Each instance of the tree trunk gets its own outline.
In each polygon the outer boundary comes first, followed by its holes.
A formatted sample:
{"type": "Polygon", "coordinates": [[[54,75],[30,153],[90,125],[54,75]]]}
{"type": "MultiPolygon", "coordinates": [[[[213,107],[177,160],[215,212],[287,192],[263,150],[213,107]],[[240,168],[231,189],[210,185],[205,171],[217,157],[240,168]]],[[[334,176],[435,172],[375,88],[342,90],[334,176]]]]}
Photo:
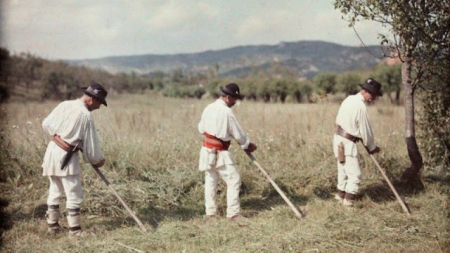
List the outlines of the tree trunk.
{"type": "Polygon", "coordinates": [[[415,136],[414,111],[414,89],[412,86],[411,74],[412,68],[412,63],[411,59],[407,58],[402,64],[402,82],[405,94],[404,100],[405,112],[405,133],[407,149],[409,157],[411,162],[411,166],[407,168],[401,176],[401,180],[406,181],[410,181],[415,179],[419,176],[420,170],[423,165],[423,160],[418,147],[415,136]]]}
{"type": "Polygon", "coordinates": [[[401,93],[400,89],[396,91],[395,92],[395,104],[398,105],[400,104],[400,93],[401,93]]]}
{"type": "Polygon", "coordinates": [[[296,91],[295,93],[294,91],[294,96],[297,103],[301,103],[302,97],[302,96],[301,92],[296,91]]]}
{"type": "Polygon", "coordinates": [[[280,100],[284,105],[287,95],[288,94],[284,94],[284,93],[280,95],[280,100]]]}

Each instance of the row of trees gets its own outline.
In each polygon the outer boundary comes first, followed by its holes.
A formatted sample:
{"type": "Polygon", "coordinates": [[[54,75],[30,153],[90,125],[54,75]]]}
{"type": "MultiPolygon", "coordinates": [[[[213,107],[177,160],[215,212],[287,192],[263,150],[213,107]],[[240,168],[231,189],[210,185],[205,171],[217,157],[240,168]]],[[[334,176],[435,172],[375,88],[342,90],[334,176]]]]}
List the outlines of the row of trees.
{"type": "Polygon", "coordinates": [[[99,69],[91,69],[81,66],[72,66],[62,61],[51,61],[37,57],[28,53],[23,53],[19,55],[11,55],[7,49],[0,48],[0,87],[4,92],[0,94],[1,98],[13,97],[14,99],[37,100],[46,100],[50,99],[59,100],[71,99],[79,96],[79,91],[80,87],[87,86],[92,79],[103,84],[112,92],[123,93],[121,92],[139,93],[147,89],[152,89],[159,84],[153,82],[159,79],[141,75],[120,73],[115,75],[99,69]]]}
{"type": "Polygon", "coordinates": [[[277,63],[269,69],[250,74],[237,80],[236,79],[216,78],[212,79],[206,78],[199,80],[207,83],[171,82],[162,88],[162,94],[166,96],[175,97],[180,97],[201,98],[203,95],[208,94],[213,97],[218,97],[220,93],[219,87],[229,82],[237,82],[241,89],[241,93],[245,95],[245,99],[266,102],[279,102],[284,103],[288,101],[299,103],[309,103],[317,101],[318,98],[338,93],[342,93],[347,95],[357,93],[360,89],[360,84],[369,77],[373,77],[383,84],[383,92],[385,92],[391,103],[396,104],[400,103],[401,81],[401,72],[400,65],[389,66],[385,64],[381,64],[373,69],[369,70],[352,71],[341,73],[326,72],[320,73],[312,80],[307,80],[288,70],[278,63],[277,63]]]}
{"type": "Polygon", "coordinates": [[[392,104],[399,104],[400,100],[401,86],[401,70],[400,65],[387,65],[383,63],[375,67],[373,70],[361,72],[362,71],[347,72],[338,74],[334,73],[324,73],[317,75],[314,79],[314,84],[319,94],[332,94],[340,92],[348,95],[357,93],[360,89],[359,83],[360,84],[370,76],[382,84],[382,91],[389,99],[392,104]]]}
{"type": "Polygon", "coordinates": [[[240,86],[243,94],[250,100],[269,102],[284,102],[289,101],[300,103],[304,102],[309,103],[329,94],[339,93],[352,94],[359,90],[359,86],[367,77],[371,76],[383,83],[383,89],[389,95],[393,93],[392,103],[398,103],[400,98],[400,90],[401,78],[399,66],[393,66],[381,65],[370,71],[365,70],[341,73],[319,73],[314,80],[306,80],[300,75],[286,68],[281,63],[276,63],[266,70],[254,70],[249,74],[238,79],[230,79],[218,77],[216,68],[212,68],[208,73],[185,73],[180,69],[176,70],[171,73],[156,72],[148,75],[128,74],[124,73],[112,74],[102,70],[89,69],[81,66],[73,66],[61,61],[49,61],[29,54],[9,55],[9,51],[0,47],[0,54],[2,67],[0,74],[0,86],[5,91],[3,97],[8,93],[16,98],[44,100],[50,99],[61,100],[74,98],[79,95],[79,88],[88,84],[92,80],[102,83],[113,93],[142,93],[148,90],[160,92],[163,96],[201,99],[206,94],[215,97],[219,96],[219,86],[224,85],[229,82],[237,82],[240,86]]]}

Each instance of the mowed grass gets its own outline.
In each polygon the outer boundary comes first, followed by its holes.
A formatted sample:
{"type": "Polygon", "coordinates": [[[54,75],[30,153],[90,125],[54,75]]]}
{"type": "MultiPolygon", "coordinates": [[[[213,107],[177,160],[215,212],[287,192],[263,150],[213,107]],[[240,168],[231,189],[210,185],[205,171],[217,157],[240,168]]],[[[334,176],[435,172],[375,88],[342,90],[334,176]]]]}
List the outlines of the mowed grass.
{"type": "MultiPolygon", "coordinates": [[[[404,108],[379,104],[368,107],[377,143],[383,150],[376,157],[411,211],[411,216],[406,215],[375,165],[359,143],[360,161],[363,177],[358,203],[352,211],[338,205],[333,198],[336,185],[336,162],[332,152],[332,140],[335,118],[339,105],[334,103],[306,104],[267,104],[245,101],[232,108],[242,127],[259,148],[253,155],[299,211],[307,216],[299,221],[294,213],[234,141],[230,147],[242,177],[241,201],[242,213],[248,218],[245,222],[231,223],[225,220],[226,198],[226,187],[222,181],[219,186],[218,202],[220,206],[220,219],[208,219],[204,217],[203,196],[203,173],[198,171],[198,156],[202,138],[196,128],[203,109],[213,99],[193,100],[163,98],[154,94],[111,96],[108,100],[109,106],[93,112],[107,162],[101,169],[116,190],[151,232],[145,234],[122,206],[112,192],[89,165],[83,164],[83,178],[85,200],[82,206],[82,225],[85,230],[96,235],[79,240],[68,239],[67,232],[54,237],[46,233],[45,215],[48,180],[42,176],[41,162],[48,142],[41,129],[41,121],[58,102],[36,103],[10,103],[2,106],[2,113],[7,115],[2,133],[3,139],[3,174],[6,181],[1,183],[2,196],[10,201],[6,209],[9,215],[1,246],[2,252],[448,252],[450,248],[448,229],[448,208],[449,176],[435,171],[423,171],[421,182],[414,186],[403,185],[396,180],[409,164],[404,137],[404,108]]],[[[63,211],[62,225],[67,226],[63,211]]]]}

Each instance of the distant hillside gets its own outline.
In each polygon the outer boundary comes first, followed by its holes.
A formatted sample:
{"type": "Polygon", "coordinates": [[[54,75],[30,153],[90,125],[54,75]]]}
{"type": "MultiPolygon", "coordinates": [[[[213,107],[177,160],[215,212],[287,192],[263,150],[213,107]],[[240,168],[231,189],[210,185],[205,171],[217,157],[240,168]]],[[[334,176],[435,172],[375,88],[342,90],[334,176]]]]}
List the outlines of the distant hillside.
{"type": "Polygon", "coordinates": [[[276,45],[241,46],[220,50],[186,54],[160,55],[151,54],[128,56],[114,56],[96,59],[74,60],[66,62],[75,65],[82,65],[92,68],[100,68],[112,73],[123,72],[128,73],[135,72],[141,74],[149,74],[159,71],[167,73],[177,69],[182,69],[184,73],[193,73],[204,72],[218,64],[220,76],[237,77],[247,73],[252,69],[259,68],[266,69],[271,63],[280,62],[285,66],[301,73],[308,78],[314,77],[318,72],[333,71],[337,72],[370,68],[381,62],[382,46],[354,47],[319,41],[300,41],[298,42],[282,42],[276,45]]]}

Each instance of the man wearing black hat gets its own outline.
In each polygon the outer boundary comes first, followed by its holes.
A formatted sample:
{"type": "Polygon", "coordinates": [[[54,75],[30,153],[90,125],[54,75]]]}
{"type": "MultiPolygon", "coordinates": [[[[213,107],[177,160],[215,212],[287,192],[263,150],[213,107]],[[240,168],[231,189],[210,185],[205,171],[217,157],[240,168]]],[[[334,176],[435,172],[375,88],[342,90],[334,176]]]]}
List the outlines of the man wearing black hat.
{"type": "Polygon", "coordinates": [[[369,77],[361,86],[362,90],[358,94],[349,96],[342,102],[336,118],[336,125],[337,129],[334,138],[333,145],[335,157],[338,158],[337,166],[338,170],[338,181],[337,186],[338,192],[335,197],[343,205],[349,207],[353,206],[354,200],[359,188],[359,184],[361,181],[361,173],[359,165],[356,143],[360,140],[368,151],[372,154],[378,153],[381,149],[374,144],[374,137],[367,113],[366,103],[374,101],[377,97],[382,96],[381,89],[381,84],[369,77]]]}
{"type": "Polygon", "coordinates": [[[224,87],[220,87],[221,93],[221,97],[206,107],[203,112],[198,127],[199,132],[204,136],[203,144],[200,151],[199,168],[200,171],[205,171],[205,208],[207,217],[216,217],[218,213],[216,199],[217,185],[220,177],[227,183],[227,211],[226,216],[229,221],[238,221],[244,219],[240,212],[240,207],[239,194],[241,183],[241,178],[234,161],[228,149],[230,145],[231,139],[235,139],[241,148],[249,152],[255,151],[257,147],[247,137],[237,121],[231,109],[238,99],[242,99],[238,85],[234,83],[229,83],[224,87]]]}
{"type": "Polygon", "coordinates": [[[61,102],[42,122],[42,126],[45,133],[52,139],[48,145],[45,153],[42,165],[43,169],[43,176],[48,176],[50,181],[49,194],[47,200],[48,209],[46,215],[48,226],[48,231],[53,234],[60,232],[61,228],[59,224],[60,213],[59,206],[61,202],[61,196],[66,195],[66,201],[67,217],[69,228],[69,236],[82,236],[80,217],[80,206],[83,199],[82,187],[79,175],[81,172],[78,151],[81,151],[84,161],[93,165],[100,167],[104,165],[105,161],[100,145],[93,118],[90,112],[100,108],[101,104],[107,106],[106,100],[107,92],[100,84],[93,82],[89,87],[81,88],[85,91],[80,99],[61,102]]]}

